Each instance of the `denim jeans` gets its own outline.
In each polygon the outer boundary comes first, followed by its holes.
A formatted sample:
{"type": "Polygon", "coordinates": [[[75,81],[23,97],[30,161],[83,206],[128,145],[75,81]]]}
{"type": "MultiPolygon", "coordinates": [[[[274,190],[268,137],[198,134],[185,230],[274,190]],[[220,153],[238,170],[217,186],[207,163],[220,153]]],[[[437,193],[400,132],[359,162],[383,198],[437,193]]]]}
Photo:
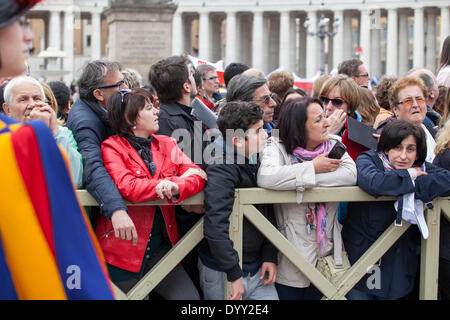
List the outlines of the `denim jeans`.
{"type": "MultiPolygon", "coordinates": [[[[200,285],[203,291],[204,299],[207,300],[224,300],[224,281],[226,280],[226,276],[224,272],[218,271],[205,266],[199,258],[198,262],[198,266],[200,273],[200,285]]],[[[264,279],[260,279],[260,276],[262,268],[260,267],[258,271],[253,276],[243,277],[244,293],[241,300],[278,300],[278,295],[276,290],[274,284],[264,285],[264,279]]]]}

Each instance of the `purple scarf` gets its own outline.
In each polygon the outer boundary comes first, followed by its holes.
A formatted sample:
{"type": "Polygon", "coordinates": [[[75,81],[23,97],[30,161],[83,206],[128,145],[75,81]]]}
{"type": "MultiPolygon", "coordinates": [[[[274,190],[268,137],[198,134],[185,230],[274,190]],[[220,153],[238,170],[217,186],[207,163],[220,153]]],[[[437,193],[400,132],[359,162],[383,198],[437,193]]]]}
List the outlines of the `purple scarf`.
{"type": "MultiPolygon", "coordinates": [[[[316,229],[316,235],[318,246],[320,256],[324,256],[326,249],[327,240],[326,231],[326,207],[325,203],[316,203],[313,209],[308,205],[306,212],[307,231],[310,233],[312,229],[316,229]]],[[[320,145],[313,151],[309,151],[301,147],[295,148],[293,152],[293,163],[303,162],[308,161],[312,161],[316,157],[324,153],[329,151],[330,147],[330,143],[327,141],[320,145]]]]}

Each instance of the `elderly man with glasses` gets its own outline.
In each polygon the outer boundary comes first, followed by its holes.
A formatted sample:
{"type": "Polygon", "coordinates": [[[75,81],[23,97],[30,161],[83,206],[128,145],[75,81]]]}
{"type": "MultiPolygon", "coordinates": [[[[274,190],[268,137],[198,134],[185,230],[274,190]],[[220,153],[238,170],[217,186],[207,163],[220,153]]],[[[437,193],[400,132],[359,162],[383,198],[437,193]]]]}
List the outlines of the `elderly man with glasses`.
{"type": "MultiPolygon", "coordinates": [[[[78,149],[83,158],[84,170],[83,182],[87,190],[99,204],[101,214],[112,220],[113,225],[119,231],[121,239],[131,240],[133,231],[135,232],[134,225],[130,224],[127,213],[127,208],[114,182],[104,167],[101,149],[101,143],[110,136],[114,134],[107,116],[106,105],[107,99],[120,89],[127,89],[121,70],[121,66],[115,62],[96,60],[86,65],[78,82],[80,97],[74,104],[69,113],[67,121],[67,126],[73,133],[78,145],[78,149]]],[[[99,208],[94,206],[93,210],[99,208]]],[[[96,214],[91,211],[91,215],[96,214]]]]}
{"type": "Polygon", "coordinates": [[[277,123],[274,120],[274,111],[277,104],[274,98],[275,95],[269,90],[266,79],[262,77],[252,76],[248,76],[243,73],[232,78],[229,83],[227,89],[227,94],[226,98],[227,102],[234,101],[252,101],[259,105],[264,112],[263,116],[264,128],[269,136],[277,123]]]}

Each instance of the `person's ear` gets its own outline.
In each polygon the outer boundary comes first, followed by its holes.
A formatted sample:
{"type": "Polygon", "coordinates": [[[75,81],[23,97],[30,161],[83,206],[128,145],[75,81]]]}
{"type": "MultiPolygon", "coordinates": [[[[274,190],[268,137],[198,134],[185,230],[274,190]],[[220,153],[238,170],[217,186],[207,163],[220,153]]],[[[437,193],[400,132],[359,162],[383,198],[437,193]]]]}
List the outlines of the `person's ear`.
{"type": "Polygon", "coordinates": [[[183,89],[186,93],[190,93],[191,91],[191,83],[187,81],[183,84],[182,89],[183,87],[183,89]]]}
{"type": "Polygon", "coordinates": [[[10,108],[9,106],[5,101],[2,106],[4,113],[9,116],[10,114],[10,108]]]}
{"type": "Polygon", "coordinates": [[[93,92],[93,94],[94,98],[98,101],[102,101],[103,103],[104,99],[103,92],[101,89],[95,89],[93,92]]]}
{"type": "Polygon", "coordinates": [[[399,110],[398,109],[398,105],[395,105],[392,109],[392,111],[395,117],[397,117],[397,114],[399,110]]]}

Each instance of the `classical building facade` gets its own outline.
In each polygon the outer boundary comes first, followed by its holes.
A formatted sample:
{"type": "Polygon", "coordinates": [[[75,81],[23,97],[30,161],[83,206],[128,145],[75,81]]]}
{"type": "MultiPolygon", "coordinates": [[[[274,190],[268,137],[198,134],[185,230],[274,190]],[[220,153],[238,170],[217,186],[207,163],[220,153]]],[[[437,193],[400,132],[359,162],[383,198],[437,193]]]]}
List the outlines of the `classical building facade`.
{"type": "Polygon", "coordinates": [[[47,0],[38,4],[27,14],[27,18],[34,35],[32,46],[33,55],[28,61],[32,75],[52,80],[62,78],[68,83],[73,80],[87,61],[100,58],[107,55],[107,26],[102,14],[109,5],[109,0],[47,0]]]}
{"type": "Polygon", "coordinates": [[[180,0],[173,21],[172,54],[186,52],[193,53],[206,60],[215,61],[223,58],[226,63],[237,61],[250,65],[267,73],[279,67],[294,71],[301,76],[310,78],[318,72],[320,61],[320,40],[318,36],[312,36],[307,34],[318,31],[321,16],[327,17],[325,29],[332,31],[335,20],[339,20],[339,26],[334,37],[324,37],[326,71],[332,70],[341,61],[355,56],[355,52],[362,48],[362,58],[370,71],[371,75],[389,74],[402,76],[412,67],[426,67],[436,72],[441,43],[450,32],[450,2],[446,0],[430,0],[416,1],[392,0],[388,1],[372,0],[224,0],[207,1],[203,0],[180,0]],[[303,24],[307,19],[309,24],[308,30],[303,24]]]}
{"type": "MultiPolygon", "coordinates": [[[[188,53],[213,62],[224,59],[225,64],[236,61],[250,65],[267,73],[280,67],[293,71],[303,77],[313,77],[317,72],[321,63],[320,48],[323,43],[325,71],[329,72],[341,61],[355,56],[355,52],[362,51],[362,58],[372,76],[386,74],[403,76],[411,67],[425,67],[436,72],[442,40],[450,33],[450,5],[448,0],[327,0],[179,0],[168,4],[177,6],[171,25],[172,38],[168,45],[172,54],[188,53]],[[339,23],[336,34],[321,41],[317,35],[308,35],[319,31],[319,24],[331,32],[336,19],[339,23]],[[307,20],[310,27],[304,27],[307,20]],[[328,19],[321,21],[322,16],[328,19]]],[[[63,71],[62,78],[68,82],[77,77],[83,65],[90,60],[109,56],[108,41],[108,24],[104,16],[110,6],[111,0],[46,0],[34,7],[27,16],[35,36],[33,43],[34,55],[29,62],[31,73],[48,78],[59,69],[63,71]]],[[[123,0],[123,3],[150,2],[154,0],[123,0]]],[[[116,36],[128,37],[124,34],[116,36]]]]}

